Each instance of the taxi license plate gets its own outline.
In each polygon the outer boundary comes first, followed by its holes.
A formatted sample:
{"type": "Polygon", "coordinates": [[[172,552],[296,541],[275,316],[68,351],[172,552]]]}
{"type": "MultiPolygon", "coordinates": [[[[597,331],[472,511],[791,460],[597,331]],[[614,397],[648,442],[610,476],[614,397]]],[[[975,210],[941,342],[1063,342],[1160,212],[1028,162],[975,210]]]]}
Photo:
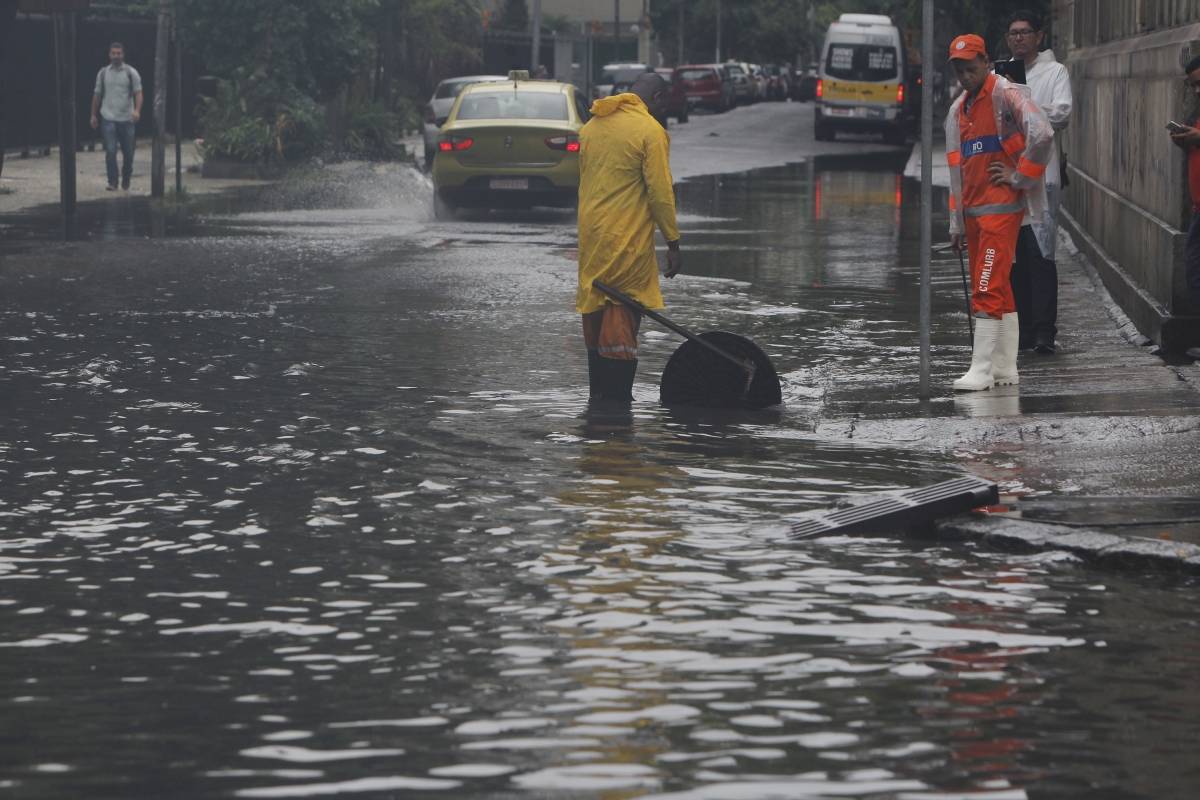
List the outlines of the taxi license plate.
{"type": "Polygon", "coordinates": [[[853,109],[849,108],[830,107],[825,111],[829,116],[840,117],[849,117],[853,116],[853,109]]]}
{"type": "Polygon", "coordinates": [[[493,190],[529,190],[529,180],[526,178],[494,178],[490,180],[489,187],[493,190]]]}

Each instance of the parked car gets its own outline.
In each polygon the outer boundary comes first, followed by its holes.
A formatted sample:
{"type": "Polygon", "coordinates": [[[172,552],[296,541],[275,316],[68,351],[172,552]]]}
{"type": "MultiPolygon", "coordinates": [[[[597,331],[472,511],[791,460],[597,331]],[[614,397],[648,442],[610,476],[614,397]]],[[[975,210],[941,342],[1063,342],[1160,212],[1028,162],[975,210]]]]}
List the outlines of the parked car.
{"type": "Polygon", "coordinates": [[[736,103],[741,104],[749,104],[755,102],[757,98],[757,90],[747,65],[739,62],[727,62],[724,66],[730,76],[733,83],[736,103]]]}
{"type": "Polygon", "coordinates": [[[790,95],[790,70],[784,65],[769,65],[763,69],[767,79],[767,99],[774,101],[786,101],[790,95]]]}
{"type": "Polygon", "coordinates": [[[819,77],[819,66],[815,61],[803,68],[797,67],[793,74],[792,88],[792,99],[800,102],[808,102],[816,99],[816,90],[819,77]]]}
{"type": "Polygon", "coordinates": [[[604,65],[600,79],[593,87],[593,100],[628,91],[639,75],[654,70],[649,65],[637,63],[617,63],[604,65]]]}
{"type": "Polygon", "coordinates": [[[719,64],[692,64],[678,66],[675,71],[676,78],[683,90],[690,108],[704,108],[719,112],[725,112],[736,104],[734,85],[731,76],[724,66],[719,64]]]}
{"type": "Polygon", "coordinates": [[[670,85],[669,97],[664,115],[664,119],[660,120],[666,129],[666,122],[668,117],[675,117],[680,124],[689,122],[689,109],[687,96],[682,83],[677,77],[678,70],[667,68],[659,68],[654,71],[664,78],[670,85]]]}
{"type": "Polygon", "coordinates": [[[474,83],[492,81],[504,81],[508,79],[503,75],[474,75],[449,78],[438,83],[429,101],[423,110],[424,163],[427,170],[431,169],[437,147],[437,139],[439,130],[446,120],[457,97],[464,87],[474,83]]]}
{"type": "Polygon", "coordinates": [[[479,83],[464,87],[440,132],[433,170],[435,216],[439,219],[449,218],[458,207],[525,208],[536,206],[573,206],[577,201],[579,178],[579,131],[589,116],[588,106],[572,84],[542,80],[530,80],[526,71],[517,71],[504,83],[479,83]]]}

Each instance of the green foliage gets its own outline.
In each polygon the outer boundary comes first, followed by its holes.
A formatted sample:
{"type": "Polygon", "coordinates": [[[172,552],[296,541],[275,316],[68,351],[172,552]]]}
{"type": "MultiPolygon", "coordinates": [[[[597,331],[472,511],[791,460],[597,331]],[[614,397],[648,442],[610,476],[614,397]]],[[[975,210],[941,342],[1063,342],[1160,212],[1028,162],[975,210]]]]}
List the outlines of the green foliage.
{"type": "Polygon", "coordinates": [[[243,0],[180,0],[181,25],[187,45],[213,74],[224,77],[246,67],[270,75],[274,81],[291,86],[319,100],[326,100],[353,78],[370,56],[372,41],[364,24],[364,16],[378,7],[378,0],[257,0],[250,4],[243,0]]]}
{"type": "Polygon", "coordinates": [[[548,14],[543,14],[542,19],[542,27],[544,31],[548,31],[556,33],[566,33],[574,31],[577,27],[570,18],[564,15],[548,14]]]}
{"type": "MultiPolygon", "coordinates": [[[[481,60],[481,0],[171,0],[170,7],[176,10],[183,47],[203,66],[204,72],[225,82],[218,96],[202,104],[200,121],[208,152],[242,160],[296,159],[317,151],[387,153],[397,133],[420,127],[419,108],[442,77],[479,71],[481,60]]],[[[94,0],[94,13],[153,18],[159,10],[159,0],[94,0]]],[[[523,30],[528,28],[528,9],[524,0],[508,0],[501,24],[523,30]]]]}
{"type": "Polygon", "coordinates": [[[424,105],[424,101],[419,102],[409,97],[401,96],[396,99],[392,105],[399,131],[403,134],[409,131],[420,131],[423,124],[421,109],[424,105]]]}
{"type": "Polygon", "coordinates": [[[270,125],[259,115],[252,112],[236,81],[219,81],[216,96],[202,99],[199,114],[199,122],[203,137],[202,151],[205,157],[217,157],[246,162],[256,162],[266,160],[270,149],[271,135],[270,125]]]}
{"type": "Polygon", "coordinates": [[[481,64],[481,14],[478,0],[381,0],[373,28],[380,33],[381,47],[387,35],[393,37],[398,47],[403,44],[403,59],[394,65],[392,76],[397,94],[424,104],[438,81],[448,76],[477,72],[481,64]]]}
{"type": "Polygon", "coordinates": [[[518,31],[527,31],[530,26],[528,6],[525,0],[505,0],[495,27],[502,29],[518,31]]]}
{"type": "MultiPolygon", "coordinates": [[[[722,50],[725,57],[760,62],[790,62],[798,58],[815,59],[828,25],[845,12],[887,14],[903,29],[920,31],[923,0],[722,0],[722,50]]],[[[1003,33],[1010,14],[1023,7],[1048,18],[1050,0],[957,0],[953,3],[940,0],[935,3],[936,35],[939,46],[947,44],[954,34],[970,31],[980,33],[997,53],[1002,53],[1003,33]]],[[[683,6],[685,51],[679,61],[709,61],[714,57],[718,0],[652,0],[651,13],[654,28],[662,48],[672,53],[678,40],[679,10],[683,6]]]]}
{"type": "Polygon", "coordinates": [[[260,81],[244,78],[219,81],[216,97],[202,99],[199,122],[203,137],[203,155],[255,163],[283,160],[295,160],[315,152],[323,143],[324,121],[320,109],[312,99],[295,91],[282,98],[275,94],[276,90],[260,81]]]}
{"type": "Polygon", "coordinates": [[[354,104],[348,111],[348,124],[345,140],[346,154],[375,159],[391,159],[403,154],[403,149],[397,146],[396,140],[400,131],[401,119],[400,115],[388,109],[379,101],[354,104]]]}

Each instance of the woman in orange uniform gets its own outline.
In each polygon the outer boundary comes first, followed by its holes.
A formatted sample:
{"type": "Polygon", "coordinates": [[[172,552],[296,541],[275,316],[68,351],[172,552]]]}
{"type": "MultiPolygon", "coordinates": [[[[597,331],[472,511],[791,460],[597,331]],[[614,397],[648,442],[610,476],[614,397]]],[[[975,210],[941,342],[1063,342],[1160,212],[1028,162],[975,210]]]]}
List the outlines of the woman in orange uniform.
{"type": "Polygon", "coordinates": [[[1043,176],[1053,148],[1053,128],[1025,86],[1014,84],[993,73],[983,38],[973,34],[959,36],[950,45],[950,60],[964,91],[951,107],[945,125],[951,180],[950,232],[953,247],[968,249],[972,281],[971,312],[976,321],[971,368],[952,385],[956,391],[981,391],[999,385],[1019,383],[1016,363],[1019,329],[1010,275],[1022,221],[1029,215],[1039,219],[1047,204],[1043,176]]]}

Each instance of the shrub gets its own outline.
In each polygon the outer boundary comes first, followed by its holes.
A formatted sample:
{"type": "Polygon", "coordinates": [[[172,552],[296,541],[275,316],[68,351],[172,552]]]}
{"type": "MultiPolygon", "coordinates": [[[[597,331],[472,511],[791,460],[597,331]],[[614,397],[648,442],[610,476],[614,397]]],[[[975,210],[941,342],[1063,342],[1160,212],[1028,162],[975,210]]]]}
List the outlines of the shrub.
{"type": "Polygon", "coordinates": [[[345,144],[348,154],[361,157],[386,159],[393,158],[401,154],[401,148],[397,147],[396,138],[400,131],[401,119],[399,114],[389,111],[383,103],[377,101],[357,103],[349,108],[345,144]]]}
{"type": "Polygon", "coordinates": [[[313,100],[291,87],[272,85],[270,81],[239,78],[218,82],[216,96],[202,99],[198,122],[203,133],[203,153],[205,157],[219,157],[243,162],[264,163],[275,160],[295,161],[319,150],[324,140],[324,118],[321,110],[313,100]]]}

